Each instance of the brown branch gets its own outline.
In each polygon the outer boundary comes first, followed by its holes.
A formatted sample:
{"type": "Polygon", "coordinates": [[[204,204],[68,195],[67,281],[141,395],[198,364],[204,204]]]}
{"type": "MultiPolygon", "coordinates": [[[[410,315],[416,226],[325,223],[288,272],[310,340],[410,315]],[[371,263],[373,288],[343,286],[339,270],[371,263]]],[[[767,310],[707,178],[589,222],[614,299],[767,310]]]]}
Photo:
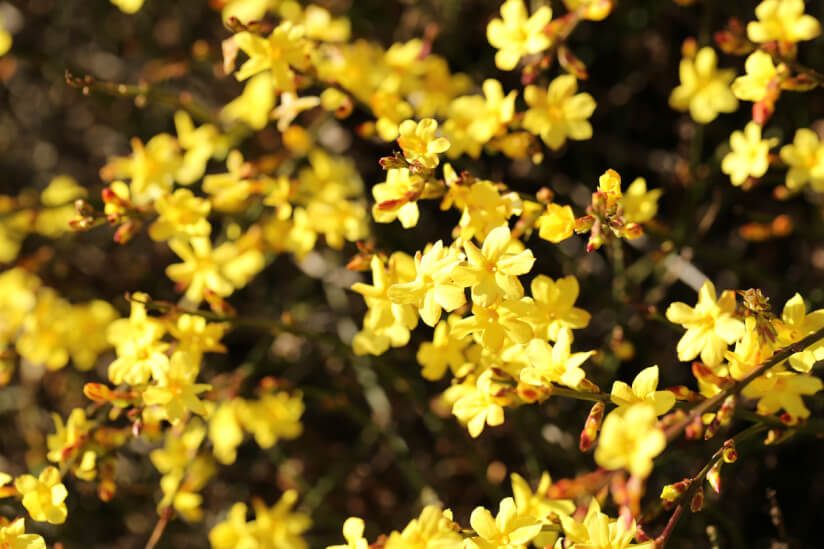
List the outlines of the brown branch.
{"type": "Polygon", "coordinates": [[[764,373],[771,368],[786,360],[792,355],[803,350],[824,338],[824,327],[795,343],[783,348],[767,360],[756,367],[744,377],[723,390],[717,394],[694,407],[686,417],[666,430],[667,441],[670,442],[680,435],[682,431],[697,418],[701,417],[704,413],[711,412],[723,402],[728,396],[737,394],[750,382],[764,373]]]}

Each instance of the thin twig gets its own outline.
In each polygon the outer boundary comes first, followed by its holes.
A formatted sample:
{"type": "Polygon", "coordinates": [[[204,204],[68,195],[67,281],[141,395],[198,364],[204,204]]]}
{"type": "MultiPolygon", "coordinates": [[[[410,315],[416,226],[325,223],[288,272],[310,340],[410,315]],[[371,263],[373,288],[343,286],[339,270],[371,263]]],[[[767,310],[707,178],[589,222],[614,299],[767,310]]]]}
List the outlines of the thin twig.
{"type": "Polygon", "coordinates": [[[735,382],[717,394],[694,407],[686,417],[666,430],[667,441],[670,442],[680,435],[682,431],[697,418],[701,417],[704,413],[711,412],[725,400],[728,396],[737,394],[753,380],[780,363],[787,359],[792,355],[803,350],[824,338],[824,327],[799,341],[788,346],[777,352],[771,357],[756,367],[743,378],[735,382]]]}

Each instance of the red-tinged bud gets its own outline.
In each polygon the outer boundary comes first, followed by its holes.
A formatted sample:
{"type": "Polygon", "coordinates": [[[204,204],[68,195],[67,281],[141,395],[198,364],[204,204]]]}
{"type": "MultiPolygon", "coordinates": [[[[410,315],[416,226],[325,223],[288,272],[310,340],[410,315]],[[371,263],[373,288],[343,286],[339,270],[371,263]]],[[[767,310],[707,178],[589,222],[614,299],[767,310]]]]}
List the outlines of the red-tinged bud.
{"type": "Polygon", "coordinates": [[[694,419],[685,429],[685,437],[689,440],[697,440],[702,437],[704,425],[700,416],[694,419]]]}
{"type": "Polygon", "coordinates": [[[579,444],[579,449],[583,452],[590,450],[595,443],[604,418],[605,406],[605,402],[597,402],[591,409],[588,415],[583,429],[580,435],[579,444]]]}
{"type": "Polygon", "coordinates": [[[371,121],[367,121],[362,123],[357,126],[355,130],[359,137],[366,139],[373,137],[376,133],[376,127],[375,122],[371,121]]]}
{"type": "Polygon", "coordinates": [[[721,468],[724,461],[718,461],[712,466],[708,472],[706,477],[708,482],[711,487],[716,493],[720,494],[722,486],[721,483],[721,468]]]}
{"type": "Polygon", "coordinates": [[[799,74],[793,77],[788,78],[781,83],[781,89],[802,92],[808,91],[816,88],[819,84],[809,76],[805,74],[799,74]]]}
{"type": "Polygon", "coordinates": [[[594,21],[599,21],[605,19],[610,14],[614,7],[614,0],[596,0],[585,5],[584,18],[594,21]]]}
{"type": "Polygon", "coordinates": [[[719,48],[725,53],[733,55],[743,55],[753,51],[753,46],[741,34],[737,34],[728,30],[723,30],[721,31],[717,31],[714,35],[714,39],[719,48]]]}
{"type": "Polygon", "coordinates": [[[115,399],[115,393],[106,386],[99,383],[86,383],[84,386],[83,391],[86,397],[96,402],[109,402],[115,399]]]}
{"type": "Polygon", "coordinates": [[[528,403],[532,403],[545,400],[551,396],[552,390],[552,386],[544,386],[538,387],[519,382],[515,389],[516,394],[523,400],[528,403]]]}
{"type": "Polygon", "coordinates": [[[702,510],[704,503],[704,493],[703,486],[699,486],[693,495],[690,502],[690,509],[693,513],[702,510]]]}
{"type": "Polygon", "coordinates": [[[764,442],[765,445],[774,445],[779,444],[787,439],[793,435],[793,430],[783,429],[770,429],[768,432],[764,442]]]}
{"type": "Polygon", "coordinates": [[[774,102],[769,101],[765,98],[753,104],[752,109],[752,120],[761,126],[764,126],[771,117],[774,112],[774,102]]]}
{"type": "Polygon", "coordinates": [[[782,422],[786,425],[790,426],[795,425],[799,422],[799,418],[788,413],[784,412],[779,417],[782,422]]]}
{"type": "Polygon", "coordinates": [[[125,244],[139,232],[142,226],[141,222],[135,220],[131,220],[121,225],[115,232],[113,239],[114,242],[120,244],[125,244]]]}
{"type": "Polygon", "coordinates": [[[408,162],[400,153],[396,151],[393,156],[388,156],[380,158],[379,163],[384,170],[406,168],[410,167],[408,162]]]}
{"type": "Polygon", "coordinates": [[[681,48],[681,53],[682,57],[689,59],[694,59],[697,53],[698,49],[698,45],[697,40],[693,37],[687,37],[683,42],[681,48]]]}
{"type": "Polygon", "coordinates": [[[370,254],[359,253],[352,257],[346,266],[346,269],[352,271],[358,271],[362,272],[370,270],[371,266],[371,261],[372,255],[370,254]]]}
{"type": "Polygon", "coordinates": [[[560,65],[568,72],[580,80],[586,80],[588,77],[587,67],[566,45],[562,44],[558,47],[557,54],[560,65]]]}
{"type": "Polygon", "coordinates": [[[671,508],[688,490],[693,481],[694,480],[688,478],[675,483],[664,486],[660,495],[660,498],[667,509],[671,508]]]}
{"type": "Polygon", "coordinates": [[[101,197],[104,203],[113,205],[119,207],[126,207],[127,203],[122,199],[111,189],[107,187],[101,190],[101,197]]]}
{"type": "Polygon", "coordinates": [[[695,377],[706,383],[714,385],[720,388],[725,388],[730,382],[730,378],[717,376],[711,369],[702,363],[697,361],[692,363],[692,372],[695,377]]]}
{"type": "Polygon", "coordinates": [[[595,217],[591,215],[588,215],[575,219],[574,230],[577,234],[580,234],[591,231],[596,221],[595,217]]]}
{"type": "Polygon", "coordinates": [[[638,238],[643,235],[643,229],[638,223],[630,222],[625,225],[622,232],[624,237],[628,239],[633,239],[638,238]]]}
{"type": "Polygon", "coordinates": [[[732,463],[736,461],[738,457],[737,450],[733,439],[728,439],[724,444],[722,450],[722,458],[725,463],[732,463]]]}
{"type": "Polygon", "coordinates": [[[115,494],[116,490],[116,486],[114,481],[115,469],[115,462],[111,459],[107,459],[98,463],[98,469],[100,481],[98,488],[98,497],[105,502],[111,501],[115,494]]]}
{"type": "Polygon", "coordinates": [[[543,204],[550,204],[554,198],[554,194],[552,190],[547,187],[541,187],[536,194],[537,201],[543,204]]]}
{"type": "Polygon", "coordinates": [[[716,414],[713,419],[706,427],[704,434],[704,439],[709,440],[717,434],[720,429],[721,424],[719,418],[718,414],[716,414]]]}
{"type": "Polygon", "coordinates": [[[731,422],[735,409],[737,401],[735,395],[729,395],[723,402],[716,416],[719,419],[721,426],[727,426],[731,422]]]}
{"type": "Polygon", "coordinates": [[[138,437],[139,437],[141,433],[143,428],[143,424],[142,420],[138,419],[132,423],[132,428],[131,428],[133,436],[138,437]]]}
{"type": "Polygon", "coordinates": [[[377,204],[378,210],[390,210],[395,209],[400,207],[409,201],[403,198],[399,199],[394,199],[381,202],[377,204]]]}
{"type": "Polygon", "coordinates": [[[676,396],[676,400],[680,400],[690,402],[698,402],[704,400],[704,398],[701,394],[694,391],[683,385],[679,385],[681,386],[676,386],[667,388],[666,390],[671,392],[676,396]]]}
{"type": "Polygon", "coordinates": [[[794,225],[792,219],[788,215],[780,214],[771,222],[773,234],[777,237],[784,237],[790,235],[794,229],[794,225]]]}

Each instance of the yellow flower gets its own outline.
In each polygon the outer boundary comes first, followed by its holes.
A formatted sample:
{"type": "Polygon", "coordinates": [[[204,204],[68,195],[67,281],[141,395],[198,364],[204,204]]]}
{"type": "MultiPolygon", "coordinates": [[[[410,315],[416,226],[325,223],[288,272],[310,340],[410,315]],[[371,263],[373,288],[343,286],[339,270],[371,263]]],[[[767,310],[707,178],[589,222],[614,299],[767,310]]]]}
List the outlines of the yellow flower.
{"type": "Polygon", "coordinates": [[[4,16],[0,15],[0,56],[5,55],[10,49],[13,41],[12,36],[4,27],[4,22],[3,17],[4,16]]]}
{"type": "Polygon", "coordinates": [[[542,339],[532,339],[526,347],[526,352],[530,365],[523,368],[520,373],[521,380],[532,385],[549,385],[554,382],[563,384],[574,389],[585,379],[585,373],[580,367],[595,351],[570,353],[571,339],[571,331],[567,328],[562,328],[558,334],[557,341],[553,347],[542,339]]]}
{"type": "Polygon", "coordinates": [[[110,324],[119,317],[118,313],[108,302],[101,300],[94,300],[87,303],[72,306],[69,323],[73,329],[69,330],[68,337],[69,350],[73,364],[78,370],[88,370],[92,368],[100,355],[111,346],[108,341],[106,333],[110,324]]]}
{"type": "Polygon", "coordinates": [[[656,215],[658,208],[658,200],[662,192],[662,189],[647,190],[647,185],[644,178],[637,177],[630,185],[625,192],[621,201],[624,216],[627,221],[637,223],[645,223],[651,219],[656,215]]]}
{"type": "Polygon", "coordinates": [[[627,408],[617,408],[607,415],[604,421],[600,438],[594,456],[596,463],[604,468],[612,470],[625,468],[633,475],[644,478],[648,476],[653,466],[653,459],[666,447],[666,438],[663,430],[656,426],[657,417],[654,405],[644,402],[634,404],[627,408]]]}
{"type": "Polygon", "coordinates": [[[554,280],[544,275],[539,275],[531,282],[531,293],[535,306],[535,315],[525,319],[533,326],[537,338],[557,341],[559,334],[564,328],[573,329],[585,328],[589,323],[591,315],[583,309],[573,306],[579,295],[579,284],[576,278],[571,275],[554,280]]]}
{"type": "Polygon", "coordinates": [[[293,512],[293,508],[297,502],[298,494],[295,490],[290,489],[285,491],[277,502],[271,508],[267,508],[261,500],[254,500],[255,516],[254,527],[257,532],[257,536],[262,547],[271,547],[287,549],[307,549],[308,545],[301,535],[305,531],[311,527],[311,519],[306,514],[293,512]]]}
{"type": "Polygon", "coordinates": [[[669,321],[684,326],[687,330],[677,345],[678,360],[685,361],[691,360],[700,354],[702,362],[711,368],[720,364],[728,346],[742,337],[744,333],[744,324],[734,317],[735,309],[735,294],[729,290],[725,290],[717,301],[715,287],[708,279],[700,289],[696,306],[692,308],[681,302],[670,303],[665,315],[669,321]]]}
{"type": "Polygon", "coordinates": [[[746,74],[738,77],[733,81],[731,88],[732,92],[738,99],[756,102],[764,99],[767,94],[767,88],[773,79],[777,77],[780,71],[786,70],[786,68],[782,63],[777,67],[774,65],[771,56],[762,50],[755,50],[747,59],[745,63],[746,74]]]}
{"type": "Polygon", "coordinates": [[[169,421],[174,424],[183,419],[188,410],[201,416],[206,414],[206,408],[196,395],[211,389],[211,385],[194,383],[199,371],[199,364],[196,357],[187,352],[178,350],[174,353],[169,361],[165,363],[153,365],[153,375],[158,385],[150,385],[143,393],[144,402],[148,405],[160,405],[169,421]]]}
{"type": "Polygon", "coordinates": [[[599,21],[606,18],[614,7],[614,2],[611,0],[562,0],[569,11],[577,11],[582,14],[584,18],[595,21],[599,21]]]}
{"type": "Polygon", "coordinates": [[[654,365],[643,370],[635,377],[631,387],[622,381],[615,381],[612,388],[611,395],[612,402],[619,406],[630,406],[636,403],[645,402],[652,405],[657,416],[663,415],[675,405],[675,395],[670,391],[658,391],[659,371],[658,366],[654,365]]]}
{"type": "Polygon", "coordinates": [[[613,519],[602,513],[596,498],[592,498],[586,515],[582,523],[575,520],[569,516],[561,515],[561,520],[565,536],[572,543],[571,547],[576,547],[590,549],[622,549],[633,548],[654,549],[655,541],[650,541],[639,544],[631,544],[637,528],[634,520],[628,523],[622,518],[618,520],[613,519]]]}
{"type": "Polygon", "coordinates": [[[196,129],[189,113],[183,110],[175,112],[174,121],[179,142],[182,148],[186,150],[180,167],[177,173],[176,178],[179,183],[185,185],[195,182],[203,176],[209,159],[214,158],[221,159],[225,157],[228,151],[229,139],[221,135],[217,127],[211,124],[204,124],[196,129]]]}
{"type": "Polygon", "coordinates": [[[223,401],[214,411],[209,414],[209,425],[208,434],[213,447],[213,454],[222,464],[227,465],[235,462],[237,454],[237,447],[243,442],[244,433],[236,412],[241,402],[234,398],[233,400],[223,401]]]}
{"type": "Polygon", "coordinates": [[[132,203],[137,206],[143,206],[149,204],[162,195],[171,191],[177,173],[182,163],[178,141],[172,136],[164,132],[153,137],[144,145],[140,139],[132,138],[131,144],[133,151],[132,155],[127,157],[113,157],[101,170],[101,177],[108,182],[113,179],[130,178],[130,198],[132,203]]]}
{"type": "Polygon", "coordinates": [[[455,323],[453,327],[453,335],[460,338],[472,333],[476,341],[492,352],[499,352],[508,338],[518,344],[526,344],[533,335],[533,329],[524,320],[529,314],[529,304],[528,297],[518,301],[507,300],[485,307],[475,304],[472,309],[472,316],[466,317],[455,323]]]}
{"type": "Polygon", "coordinates": [[[231,17],[235,17],[240,21],[244,23],[261,20],[267,12],[276,10],[281,0],[227,0],[220,3],[223,8],[221,14],[224,22],[228,21],[231,17]]]}
{"type": "Polygon", "coordinates": [[[362,538],[365,527],[364,521],[356,517],[350,517],[343,523],[343,535],[347,543],[344,545],[329,546],[325,549],[368,549],[369,545],[366,539],[362,538]]]}
{"type": "Polygon", "coordinates": [[[454,270],[463,257],[453,248],[445,248],[440,240],[423,253],[419,251],[415,257],[416,276],[412,281],[393,285],[388,291],[388,295],[392,302],[400,304],[414,304],[418,307],[422,320],[429,326],[435,327],[443,310],[450,312],[462,306],[466,301],[464,287],[452,281],[454,270]]]}
{"type": "Polygon", "coordinates": [[[130,318],[114,320],[109,326],[107,332],[108,341],[116,347],[117,359],[109,365],[108,374],[111,381],[117,385],[125,382],[131,385],[139,385],[147,382],[154,368],[167,362],[168,358],[165,354],[168,344],[160,340],[165,332],[163,325],[157,320],[146,315],[145,306],[141,303],[149,299],[145,293],[134,293],[131,305],[130,318]]]}
{"type": "Polygon", "coordinates": [[[112,4],[116,6],[125,13],[130,14],[136,13],[142,7],[144,0],[110,0],[112,4]]]}
{"type": "Polygon", "coordinates": [[[461,318],[456,315],[450,315],[448,321],[440,321],[435,328],[432,342],[422,342],[417,353],[417,360],[423,367],[421,374],[425,379],[434,381],[443,377],[446,372],[447,366],[454,374],[466,361],[464,350],[471,341],[467,337],[457,338],[451,334],[451,326],[461,318]]]}
{"type": "Polygon", "coordinates": [[[209,201],[195,196],[190,190],[181,188],[176,190],[173,194],[160,196],[153,204],[160,217],[149,227],[149,234],[152,239],[158,241],[168,240],[174,236],[191,237],[208,236],[211,230],[211,226],[206,218],[211,208],[209,201]]]}
{"type": "Polygon", "coordinates": [[[756,122],[752,121],[746,125],[743,132],[736,130],[730,135],[730,146],[732,150],[723,158],[721,166],[722,172],[728,174],[733,185],[740,186],[750,177],[760,178],[767,172],[769,165],[769,149],[778,143],[778,138],[772,138],[763,140],[761,134],[761,127],[756,122]]]}
{"type": "Polygon", "coordinates": [[[266,38],[245,31],[235,34],[234,39],[239,48],[250,57],[235,74],[237,80],[242,81],[263,71],[270,71],[273,78],[272,84],[275,90],[283,92],[295,92],[294,75],[290,67],[305,68],[308,62],[308,44],[303,37],[304,31],[302,26],[295,26],[289,21],[284,21],[266,38]]]}
{"type": "Polygon", "coordinates": [[[558,77],[553,80],[545,93],[532,84],[525,89],[524,97],[530,108],[524,115],[523,126],[532,133],[540,136],[547,146],[555,151],[563,145],[567,138],[575,140],[586,140],[592,138],[592,127],[587,119],[591,116],[596,106],[595,99],[588,93],[576,94],[578,86],[575,76],[566,74],[558,77]]]}
{"type": "Polygon", "coordinates": [[[434,119],[426,118],[417,123],[413,120],[405,120],[399,126],[399,132],[400,136],[397,141],[403,152],[405,158],[411,163],[418,163],[426,168],[433,169],[439,164],[438,154],[448,151],[450,144],[445,137],[435,137],[438,127],[437,123],[434,119]]]}
{"type": "Polygon", "coordinates": [[[755,14],[759,21],[748,22],[747,33],[750,40],[759,43],[774,41],[780,41],[793,43],[812,39],[818,36],[821,32],[820,24],[816,18],[810,15],[804,14],[805,5],[803,0],[764,0],[755,8],[755,14]]]}
{"type": "Polygon", "coordinates": [[[169,247],[185,262],[170,265],[165,269],[168,277],[186,287],[186,298],[195,303],[201,303],[207,289],[223,297],[230,295],[235,289],[245,286],[252,277],[264,267],[264,259],[262,253],[255,249],[244,250],[234,242],[225,242],[213,250],[209,237],[195,237],[188,241],[173,239],[169,241],[169,247]]]}
{"type": "Polygon", "coordinates": [[[419,517],[411,521],[402,532],[393,531],[386,540],[385,549],[429,548],[448,549],[461,549],[463,545],[463,538],[453,527],[452,515],[450,511],[443,511],[435,505],[427,505],[422,511],[419,517]]]}
{"type": "Polygon", "coordinates": [[[36,479],[33,475],[25,475],[18,477],[15,481],[15,487],[23,496],[22,503],[33,519],[39,521],[44,521],[54,524],[61,524],[66,521],[67,511],[65,500],[68,494],[66,487],[62,484],[59,470],[52,466],[47,466],[36,479]]]}
{"type": "Polygon", "coordinates": [[[165,475],[174,472],[183,472],[189,464],[193,462],[204,439],[206,431],[200,419],[196,419],[187,423],[182,433],[167,430],[164,441],[164,447],[152,450],[149,455],[151,461],[157,470],[165,475]]]}
{"type": "Polygon", "coordinates": [[[477,379],[473,384],[471,378],[459,386],[453,386],[453,389],[460,387],[460,392],[452,407],[452,412],[458,420],[465,424],[471,437],[476,438],[482,433],[485,425],[496,426],[503,424],[504,420],[503,404],[507,403],[506,399],[495,396],[502,386],[492,380],[493,370],[487,369],[477,379]]]}
{"type": "Polygon", "coordinates": [[[721,70],[717,68],[717,55],[712,47],[703,47],[697,54],[694,59],[686,57],[681,60],[679,68],[681,84],[672,91],[668,102],[672,108],[682,111],[689,110],[691,117],[697,122],[704,124],[708,123],[715,119],[719,113],[727,113],[734,112],[738,106],[738,101],[730,89],[730,84],[735,76],[735,71],[730,69],[721,70]]]}
{"type": "Polygon", "coordinates": [[[476,507],[471,514],[470,521],[472,528],[478,535],[467,540],[466,545],[467,549],[521,549],[531,542],[541,531],[542,523],[534,518],[527,516],[520,515],[512,497],[506,497],[500,503],[498,515],[494,519],[489,510],[482,507],[476,507]]]}
{"type": "MultiPolygon", "coordinates": [[[[525,479],[516,473],[511,473],[511,483],[514,500],[519,514],[539,520],[544,524],[557,524],[560,516],[573,514],[576,507],[572,499],[551,499],[546,495],[552,483],[549,473],[545,471],[541,475],[538,487],[533,493],[525,479]]],[[[542,548],[553,545],[558,537],[558,531],[542,531],[533,541],[534,546],[542,548]]]]}
{"type": "Polygon", "coordinates": [[[252,130],[259,130],[265,127],[270,119],[270,113],[275,105],[276,95],[274,91],[273,76],[268,72],[255,75],[247,82],[241,95],[229,103],[222,109],[220,114],[221,118],[230,122],[239,120],[246,123],[252,130]]]}
{"type": "Polygon", "coordinates": [[[502,70],[513,70],[522,56],[541,52],[552,44],[544,29],[550,21],[552,16],[552,12],[550,6],[541,6],[529,19],[523,0],[506,0],[500,8],[502,19],[494,19],[487,25],[487,38],[490,44],[499,50],[495,56],[495,65],[502,70]]]}
{"type": "Polygon", "coordinates": [[[208,537],[211,545],[213,549],[235,549],[243,547],[258,547],[258,541],[256,535],[255,526],[254,522],[247,523],[246,519],[247,511],[247,506],[243,503],[238,502],[232,505],[225,519],[221,522],[215,525],[210,531],[208,537]]]}
{"type": "MultiPolygon", "coordinates": [[[[496,227],[506,224],[509,218],[523,211],[523,203],[516,193],[512,192],[502,194],[491,181],[477,181],[469,187],[456,184],[450,184],[449,191],[441,205],[441,209],[446,209],[453,205],[462,211],[462,215],[459,221],[460,232],[459,236],[463,240],[468,240],[474,237],[480,241],[485,239],[487,234],[496,227]]],[[[455,180],[447,175],[454,170],[444,170],[445,178],[455,180]]]]}
{"type": "Polygon", "coordinates": [[[270,448],[280,439],[294,439],[302,433],[300,418],[305,408],[300,392],[292,396],[285,392],[267,392],[257,401],[244,401],[238,410],[238,416],[244,428],[253,434],[258,445],[263,448],[270,448]]]}
{"type": "MultiPolygon", "coordinates": [[[[781,322],[774,322],[780,346],[786,346],[796,342],[803,338],[824,327],[824,308],[806,314],[806,306],[802,297],[797,292],[785,305],[782,311],[781,322]]],[[[816,362],[824,359],[824,341],[819,341],[800,352],[791,355],[788,361],[790,365],[794,370],[804,373],[809,373],[816,362]]]]}
{"type": "Polygon", "coordinates": [[[62,463],[75,455],[87,441],[88,436],[93,424],[87,420],[85,412],[82,408],[74,408],[70,414],[65,425],[58,414],[52,414],[55,425],[55,433],[47,435],[46,440],[49,451],[47,455],[48,460],[57,463],[62,463]]]}
{"type": "Polygon", "coordinates": [[[420,176],[411,174],[410,170],[406,168],[395,168],[387,170],[386,181],[373,186],[372,192],[376,202],[373,206],[372,211],[373,218],[379,223],[390,223],[398,218],[404,228],[411,228],[417,224],[419,217],[419,211],[416,199],[424,189],[424,181],[420,176]]]}
{"type": "Polygon", "coordinates": [[[808,181],[814,190],[820,192],[824,191],[824,145],[820,142],[817,134],[811,129],[803,128],[797,130],[792,144],[785,145],[780,150],[780,157],[789,167],[786,177],[786,184],[789,189],[795,191],[801,189],[808,181]]]}
{"type": "Polygon", "coordinates": [[[46,545],[44,540],[39,534],[25,534],[25,521],[23,517],[16,518],[11,522],[4,517],[0,517],[0,547],[7,549],[46,549],[46,545]]]}
{"type": "Polygon", "coordinates": [[[349,19],[342,17],[333,18],[328,10],[319,6],[310,4],[303,10],[298,2],[291,0],[282,2],[280,10],[283,17],[303,26],[307,37],[328,42],[345,42],[350,39],[351,25],[349,19]]]}
{"type": "Polygon", "coordinates": [[[757,413],[764,415],[774,414],[783,408],[790,417],[792,422],[809,417],[810,412],[800,396],[816,394],[824,388],[824,382],[816,376],[806,375],[784,370],[780,367],[774,367],[766,373],[749,383],[742,391],[743,397],[759,399],[756,408],[757,413]]]}
{"type": "Polygon", "coordinates": [[[558,243],[572,236],[574,232],[575,220],[574,214],[570,206],[563,206],[553,203],[547,205],[546,212],[537,219],[536,225],[539,229],[539,237],[554,243],[558,243]]]}
{"type": "Polygon", "coordinates": [[[64,367],[68,362],[70,355],[68,350],[72,340],[71,335],[72,326],[68,324],[71,314],[71,305],[50,288],[43,288],[38,294],[35,307],[23,320],[22,330],[16,341],[16,349],[19,354],[31,363],[43,365],[50,370],[56,370],[64,367]]]}
{"type": "Polygon", "coordinates": [[[354,352],[359,355],[368,354],[380,355],[388,349],[390,344],[395,347],[405,346],[409,342],[410,330],[417,326],[418,317],[415,305],[394,303],[389,296],[389,289],[396,284],[408,282],[415,279],[415,264],[412,258],[400,252],[396,252],[390,257],[387,268],[378,256],[373,256],[371,260],[372,286],[362,283],[355,283],[351,289],[363,295],[369,310],[363,319],[364,330],[356,335],[352,343],[354,352]]]}
{"type": "Polygon", "coordinates": [[[520,241],[512,238],[508,225],[502,225],[490,231],[484,240],[481,250],[471,241],[464,242],[464,249],[469,264],[457,267],[452,274],[454,280],[461,287],[471,287],[471,295],[473,302],[483,306],[489,306],[500,297],[515,300],[523,297],[523,288],[517,277],[528,273],[535,261],[531,250],[522,248],[520,241]]]}
{"type": "Polygon", "coordinates": [[[271,114],[271,118],[278,120],[277,127],[278,131],[282,133],[286,131],[297,116],[302,112],[313,108],[320,105],[320,98],[316,96],[311,96],[299,97],[295,94],[290,92],[285,92],[280,95],[280,103],[271,114]]]}

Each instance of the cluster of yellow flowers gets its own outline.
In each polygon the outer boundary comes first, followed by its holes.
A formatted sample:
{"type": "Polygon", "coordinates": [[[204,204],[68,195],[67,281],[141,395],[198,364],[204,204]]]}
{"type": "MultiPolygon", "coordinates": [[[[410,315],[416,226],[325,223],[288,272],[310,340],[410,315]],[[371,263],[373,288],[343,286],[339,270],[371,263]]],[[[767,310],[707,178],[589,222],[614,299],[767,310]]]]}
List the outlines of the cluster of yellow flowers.
{"type": "MultiPolygon", "coordinates": [[[[692,119],[701,124],[711,123],[720,113],[730,113],[738,110],[738,100],[753,102],[752,121],[741,131],[734,131],[729,140],[730,152],[724,156],[721,166],[722,171],[729,176],[733,185],[748,187],[766,174],[771,164],[777,164],[777,157],[769,151],[781,141],[776,137],[762,138],[762,128],[771,117],[782,90],[807,91],[822,84],[818,76],[797,63],[798,43],[814,39],[821,34],[821,25],[815,17],[804,13],[805,7],[803,0],[763,0],[755,9],[756,21],[749,22],[744,30],[737,21],[731,21],[730,30],[717,33],[716,40],[723,51],[735,55],[749,54],[745,62],[745,74],[737,77],[733,69],[718,69],[718,55],[712,47],[706,46],[697,51],[694,42],[684,43],[685,56],[680,65],[680,84],[670,95],[670,105],[675,109],[690,112],[692,119]]],[[[798,129],[792,144],[781,147],[780,158],[789,169],[785,177],[786,188],[792,192],[800,191],[808,182],[817,193],[822,191],[821,174],[824,169],[824,153],[820,152],[819,136],[811,129],[798,129]]]]}
{"type": "Polygon", "coordinates": [[[87,370],[93,367],[99,356],[111,346],[104,334],[109,324],[119,316],[116,311],[107,301],[97,300],[79,304],[72,304],[58,294],[54,289],[44,285],[38,277],[21,268],[13,268],[0,273],[0,308],[3,312],[0,322],[0,378],[5,385],[14,371],[11,353],[12,349],[31,366],[38,366],[53,370],[65,367],[70,361],[78,370],[87,370]]]}
{"type": "MultiPolygon", "coordinates": [[[[103,210],[91,206],[85,190],[68,177],[56,177],[40,196],[0,197],[0,262],[14,261],[28,232],[56,238],[70,226],[85,231],[106,223],[117,227],[113,240],[124,245],[142,230],[181,258],[164,270],[182,296],[178,304],[153,302],[144,292],[130,294],[130,315],[124,318],[106,301],[72,304],[22,266],[0,272],[0,382],[9,383],[17,355],[30,367],[92,369],[107,350],[115,353],[106,370],[111,385],[88,382],[83,390],[94,406],[54,416],[55,432],[47,436],[47,464],[37,476],[0,474],[0,497],[18,496],[32,520],[60,524],[67,519],[65,474],[97,484],[101,500],[112,499],[118,449],[137,437],[157,445],[148,456],[160,475],[159,516],[202,520],[203,489],[221,466],[233,464],[247,435],[264,449],[302,434],[303,395],[262,383],[254,398],[245,398],[218,378],[200,384],[208,354],[227,351],[222,339],[232,326],[225,299],[249,284],[280,252],[302,261],[320,241],[336,250],[369,237],[370,223],[364,185],[351,159],[343,157],[333,129],[357,107],[370,118],[358,126],[358,136],[383,144],[396,141],[399,151],[380,160],[386,179],[372,186],[371,220],[415,228],[421,219],[421,201],[439,199],[441,211],[455,209],[461,216],[448,238],[423,244],[413,256],[397,250],[385,253],[365,244],[351,265],[372,275],[351,287],[367,304],[362,326],[350,344],[355,355],[380,355],[409,343],[420,320],[434,331],[416,350],[424,379],[451,379],[440,399],[474,439],[504,421],[504,409],[544,402],[554,394],[595,401],[581,437],[581,451],[592,449],[602,476],[578,491],[557,489],[546,472],[534,493],[524,478],[512,474],[512,496],[500,501],[497,516],[484,507],[475,507],[466,530],[439,505],[429,505],[402,530],[380,537],[379,548],[521,549],[527,545],[611,549],[656,546],[637,525],[637,504],[655,460],[688,421],[692,434],[703,427],[708,437],[729,419],[738,394],[757,401],[756,412],[789,427],[811,415],[801,396],[817,394],[824,386],[810,371],[824,356],[824,340],[791,348],[824,328],[824,309],[811,312],[797,293],[776,317],[760,293],[724,291],[719,298],[711,281],[701,286],[696,306],[670,303],[665,318],[686,330],[676,347],[678,361],[692,361],[698,392],[682,387],[659,389],[659,366],[648,366],[629,383],[618,380],[605,393],[589,378],[585,366],[596,350],[573,350],[575,331],[588,327],[592,315],[576,305],[581,287],[574,274],[554,278],[534,271],[542,240],[557,244],[577,234],[588,234],[587,252],[639,238],[656,215],[661,192],[639,177],[623,190],[620,174],[610,168],[602,174],[584,213],[578,216],[547,189],[528,195],[441,162],[491,153],[540,162],[542,144],[556,152],[568,142],[591,139],[595,98],[578,90],[587,70],[563,42],[581,20],[601,21],[613,10],[612,0],[563,0],[568,12],[555,20],[549,5],[529,13],[523,0],[506,0],[485,30],[499,70],[522,68],[523,90],[507,90],[492,77],[477,85],[465,74],[451,72],[446,59],[430,52],[431,43],[416,39],[386,47],[351,38],[350,22],[318,6],[273,0],[220,1],[231,37],[223,42],[224,72],[245,84],[240,95],[205,120],[192,108],[174,113],[175,133],[131,140],[131,155],[110,158],[101,170],[103,210]],[[245,141],[274,122],[277,151],[247,160],[240,151],[245,141]],[[601,511],[607,485],[621,481],[627,486],[617,519],[601,511]],[[556,55],[565,73],[543,82],[539,74],[556,55]],[[527,108],[518,111],[519,91],[527,108]]],[[[670,104],[703,125],[738,108],[738,101],[754,101],[753,121],[732,135],[720,169],[738,186],[763,176],[776,158],[769,152],[780,140],[761,134],[782,90],[804,90],[816,83],[796,67],[797,43],[820,35],[819,22],[805,13],[802,0],[763,0],[743,37],[729,31],[720,42],[725,52],[748,53],[743,77],[721,68],[714,48],[687,46],[670,104]]],[[[252,499],[253,521],[247,503],[236,502],[208,534],[212,548],[306,548],[311,519],[298,508],[299,492],[287,490],[273,507],[252,499]]],[[[799,129],[778,156],[788,165],[786,188],[824,190],[824,145],[811,129],[799,129]]],[[[24,519],[0,520],[0,547],[46,548],[42,537],[25,533],[24,519]]],[[[352,516],[342,525],[345,543],[328,549],[368,549],[364,520],[352,516]]],[[[111,0],[126,13],[139,11],[143,0],[111,0]]],[[[0,56],[10,40],[0,33],[0,56]]]]}

